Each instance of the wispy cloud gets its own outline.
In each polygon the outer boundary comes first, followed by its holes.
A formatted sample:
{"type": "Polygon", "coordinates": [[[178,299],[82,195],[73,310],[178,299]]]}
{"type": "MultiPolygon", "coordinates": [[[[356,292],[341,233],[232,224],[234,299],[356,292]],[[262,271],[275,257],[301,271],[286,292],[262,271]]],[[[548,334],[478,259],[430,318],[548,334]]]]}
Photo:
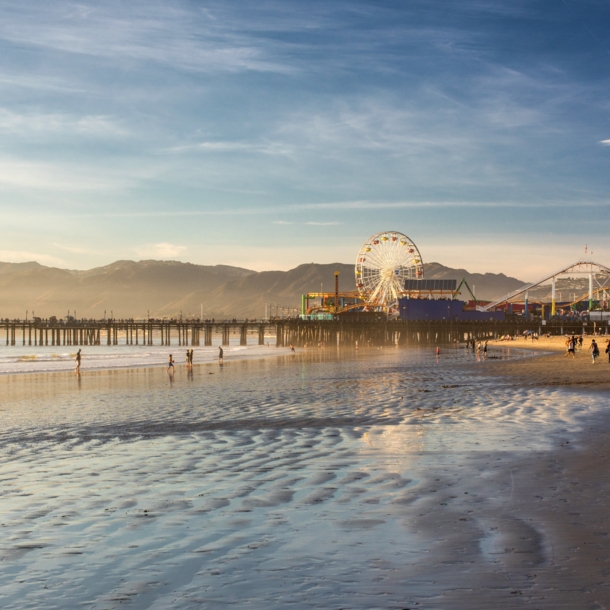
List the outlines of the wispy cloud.
{"type": "Polygon", "coordinates": [[[146,257],[161,258],[163,259],[178,256],[187,250],[186,246],[177,245],[165,242],[153,244],[147,244],[134,248],[134,252],[139,256],[146,257]]]}
{"type": "Polygon", "coordinates": [[[104,170],[76,164],[65,164],[49,162],[32,162],[0,157],[0,189],[15,189],[29,191],[59,191],[66,194],[81,191],[105,191],[123,188],[134,183],[134,177],[130,178],[128,173],[118,170],[104,170]]]}
{"type": "Polygon", "coordinates": [[[56,243],[51,244],[57,248],[69,252],[77,254],[83,254],[90,253],[92,249],[77,246],[73,246],[62,244],[56,243]]]}
{"type": "Polygon", "coordinates": [[[304,223],[307,225],[318,226],[334,226],[339,225],[344,223],[334,221],[330,222],[309,221],[304,223]]]}
{"type": "Polygon", "coordinates": [[[605,146],[610,146],[610,139],[606,139],[608,140],[604,140],[600,141],[600,145],[601,144],[605,146]]]}
{"type": "MultiPolygon", "coordinates": [[[[342,201],[264,206],[237,207],[233,208],[153,210],[127,211],[87,211],[67,210],[61,215],[65,218],[97,218],[104,219],[121,218],[138,220],[175,218],[236,217],[258,217],[282,214],[293,214],[298,217],[304,212],[313,210],[345,213],[351,210],[376,212],[386,210],[392,211],[409,210],[440,210],[444,209],[465,210],[547,209],[554,208],[589,209],[610,208],[610,199],[594,198],[587,200],[566,199],[562,200],[550,200],[530,199],[519,201],[482,201],[462,200],[414,201],[384,201],[366,200],[342,201]]],[[[271,224],[284,225],[333,226],[347,224],[342,221],[271,220],[271,224]]],[[[41,210],[36,213],[38,218],[56,217],[55,212],[47,212],[41,210]]],[[[8,209],[4,211],[4,217],[12,217],[12,210],[8,209]]],[[[147,243],[146,252],[152,252],[151,245],[147,243]]]]}
{"type": "Polygon", "coordinates": [[[272,221],[273,224],[284,225],[296,225],[319,226],[333,226],[343,224],[343,223],[335,221],[324,222],[322,221],[313,221],[297,222],[281,220],[272,221]]]}
{"type": "Polygon", "coordinates": [[[529,208],[566,207],[605,207],[610,206],[610,199],[596,199],[577,201],[569,199],[563,201],[551,200],[530,199],[521,201],[484,201],[462,200],[412,201],[374,201],[364,200],[295,204],[288,206],[288,210],[313,210],[317,209],[324,210],[389,210],[410,209],[475,208],[490,208],[529,208]]]}
{"type": "MultiPolygon", "coordinates": [[[[181,69],[197,71],[239,71],[243,70],[287,72],[290,68],[268,53],[257,37],[236,30],[228,21],[236,15],[228,15],[220,9],[200,12],[195,19],[193,12],[176,4],[171,5],[161,2],[132,3],[127,11],[116,12],[113,4],[98,3],[94,6],[79,5],[61,1],[51,6],[41,3],[32,11],[32,6],[5,10],[0,25],[0,38],[22,45],[27,45],[73,55],[84,55],[111,60],[149,62],[155,62],[181,69]]],[[[277,49],[283,46],[279,41],[272,45],[277,49]]]]}
{"type": "Polygon", "coordinates": [[[26,262],[35,261],[45,265],[58,266],[65,266],[65,262],[61,259],[44,253],[15,250],[0,250],[0,260],[6,262],[26,262]]]}
{"type": "Polygon", "coordinates": [[[126,134],[126,130],[109,117],[105,116],[86,116],[76,117],[65,114],[56,114],[34,113],[26,114],[14,112],[5,108],[0,108],[0,131],[7,133],[22,134],[37,132],[50,132],[63,135],[70,134],[76,134],[102,136],[122,136],[126,134]]]}
{"type": "Polygon", "coordinates": [[[191,144],[187,144],[171,147],[168,151],[177,153],[186,152],[233,153],[260,153],[268,155],[287,155],[292,153],[292,147],[285,143],[275,142],[269,142],[259,143],[251,142],[219,141],[207,141],[191,144]]]}

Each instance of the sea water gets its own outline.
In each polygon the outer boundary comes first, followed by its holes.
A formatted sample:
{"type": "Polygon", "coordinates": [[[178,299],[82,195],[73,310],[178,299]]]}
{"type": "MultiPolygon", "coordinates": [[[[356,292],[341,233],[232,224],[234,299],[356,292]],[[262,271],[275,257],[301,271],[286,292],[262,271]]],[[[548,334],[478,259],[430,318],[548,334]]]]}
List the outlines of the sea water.
{"type": "MultiPolygon", "coordinates": [[[[476,356],[466,350],[448,350],[437,359],[431,350],[381,349],[337,354],[327,349],[291,356],[196,366],[192,373],[180,366],[172,378],[161,368],[96,371],[77,377],[71,374],[8,375],[1,379],[0,530],[0,605],[4,608],[287,608],[405,608],[428,584],[413,585],[412,573],[434,555],[434,542],[418,534],[419,503],[455,469],[466,482],[473,474],[464,465],[477,454],[492,462],[495,455],[541,451],[592,419],[604,403],[594,396],[553,389],[518,387],[509,380],[481,374],[476,356]]],[[[526,357],[526,351],[492,351],[497,358],[526,357]]]]}
{"type": "MultiPolygon", "coordinates": [[[[118,345],[80,346],[52,346],[44,345],[38,346],[18,345],[12,346],[0,345],[0,374],[65,371],[74,369],[76,353],[80,347],[82,356],[81,367],[82,371],[89,370],[116,369],[167,365],[169,354],[173,355],[174,360],[179,364],[185,362],[186,349],[194,349],[196,363],[214,361],[218,356],[218,347],[221,341],[220,337],[215,337],[213,346],[203,347],[179,346],[175,343],[169,346],[127,345],[123,336],[118,345]]],[[[229,345],[223,347],[224,357],[228,359],[267,356],[271,345],[258,346],[258,338],[249,336],[247,346],[239,346],[239,337],[231,337],[229,345]]]]}

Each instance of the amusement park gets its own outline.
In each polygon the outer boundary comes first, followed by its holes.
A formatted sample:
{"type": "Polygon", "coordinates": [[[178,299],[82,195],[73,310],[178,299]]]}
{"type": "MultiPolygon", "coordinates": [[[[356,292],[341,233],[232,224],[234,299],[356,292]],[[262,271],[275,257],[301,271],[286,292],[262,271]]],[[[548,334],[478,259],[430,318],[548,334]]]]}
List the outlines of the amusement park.
{"type": "Polygon", "coordinates": [[[302,312],[300,318],[306,320],[366,319],[411,320],[501,321],[515,318],[544,324],[554,319],[571,321],[584,318],[601,322],[609,320],[608,301],[610,290],[610,268],[586,257],[567,265],[494,301],[477,300],[471,288],[464,278],[446,279],[425,279],[422,254],[412,239],[399,231],[386,231],[374,234],[364,242],[357,255],[355,267],[355,289],[346,291],[340,289],[340,273],[335,271],[334,292],[310,292],[302,295],[302,312]]]}

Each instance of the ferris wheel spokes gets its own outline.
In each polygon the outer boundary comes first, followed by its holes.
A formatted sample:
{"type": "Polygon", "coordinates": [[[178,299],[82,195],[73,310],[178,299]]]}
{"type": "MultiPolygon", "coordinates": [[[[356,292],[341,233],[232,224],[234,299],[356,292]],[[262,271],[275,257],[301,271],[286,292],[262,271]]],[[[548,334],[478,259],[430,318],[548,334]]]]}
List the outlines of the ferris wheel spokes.
{"type": "Polygon", "coordinates": [[[368,307],[389,311],[396,307],[398,298],[404,293],[404,280],[423,277],[423,268],[421,256],[415,244],[404,234],[397,232],[382,232],[374,235],[365,242],[358,255],[355,272],[357,288],[368,307]]]}

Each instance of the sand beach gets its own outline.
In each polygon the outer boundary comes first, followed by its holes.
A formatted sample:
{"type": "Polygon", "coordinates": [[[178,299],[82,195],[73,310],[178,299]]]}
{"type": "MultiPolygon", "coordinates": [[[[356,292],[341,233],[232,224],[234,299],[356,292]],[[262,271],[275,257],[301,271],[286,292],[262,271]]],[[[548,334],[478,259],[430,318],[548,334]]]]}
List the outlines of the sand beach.
{"type": "Polygon", "coordinates": [[[0,375],[2,438],[0,461],[1,496],[0,599],[3,608],[398,608],[439,609],[494,608],[604,608],[610,606],[607,451],[609,363],[603,357],[593,366],[586,351],[569,360],[542,339],[537,345],[522,341],[492,344],[487,361],[462,348],[442,348],[439,359],[431,349],[375,349],[354,351],[313,350],[292,355],[197,364],[190,373],[181,365],[171,380],[160,367],[95,370],[77,377],[67,372],[0,375]]]}

